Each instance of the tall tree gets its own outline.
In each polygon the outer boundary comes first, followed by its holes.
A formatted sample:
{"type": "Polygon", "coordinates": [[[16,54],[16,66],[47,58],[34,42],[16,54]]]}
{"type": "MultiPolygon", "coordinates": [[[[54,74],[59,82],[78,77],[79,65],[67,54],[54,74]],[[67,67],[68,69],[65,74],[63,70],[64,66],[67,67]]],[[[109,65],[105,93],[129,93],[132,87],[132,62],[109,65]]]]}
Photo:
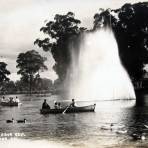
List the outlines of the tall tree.
{"type": "Polygon", "coordinates": [[[6,66],[7,68],[7,64],[4,62],[0,62],[0,90],[3,91],[3,84],[8,81],[9,81],[8,75],[10,75],[10,71],[8,70],[7,70],[6,66]]]}
{"type": "Polygon", "coordinates": [[[14,81],[7,81],[5,82],[4,82],[2,87],[2,91],[8,94],[12,94],[16,92],[16,86],[14,81]]]}
{"type": "Polygon", "coordinates": [[[66,15],[62,15],[56,14],[54,18],[54,21],[51,21],[47,22],[45,26],[40,29],[43,33],[47,35],[47,38],[43,39],[44,40],[38,39],[36,39],[36,41],[34,43],[43,48],[44,51],[50,51],[52,54],[55,61],[55,65],[53,67],[59,77],[59,80],[62,81],[64,80],[66,75],[67,69],[71,60],[69,45],[70,42],[77,38],[80,34],[82,32],[86,29],[82,27],[79,27],[80,22],[81,24],[80,20],[76,19],[75,18],[74,13],[70,12],[69,11],[66,15]]]}
{"type": "Polygon", "coordinates": [[[2,82],[10,80],[9,79],[7,76],[10,75],[10,71],[8,71],[6,67],[7,67],[7,64],[4,62],[0,62],[0,82],[2,85],[2,82]]]}
{"type": "Polygon", "coordinates": [[[112,27],[113,30],[118,43],[120,57],[123,64],[128,72],[130,76],[134,81],[138,81],[142,78],[146,71],[144,69],[145,65],[148,64],[148,12],[148,3],[146,2],[144,3],[128,4],[123,5],[120,9],[112,10],[106,9],[108,10],[103,10],[99,13],[95,15],[94,20],[94,30],[102,26],[108,25],[112,27]]]}
{"type": "Polygon", "coordinates": [[[46,58],[41,56],[38,52],[34,50],[29,50],[31,51],[28,51],[24,53],[20,53],[17,58],[17,66],[15,67],[19,68],[18,72],[17,73],[22,75],[22,78],[21,78],[24,82],[28,82],[29,86],[29,89],[31,95],[32,86],[32,82],[33,84],[34,79],[39,73],[40,69],[41,71],[46,70],[47,70],[47,66],[43,63],[47,60],[46,58]]]}

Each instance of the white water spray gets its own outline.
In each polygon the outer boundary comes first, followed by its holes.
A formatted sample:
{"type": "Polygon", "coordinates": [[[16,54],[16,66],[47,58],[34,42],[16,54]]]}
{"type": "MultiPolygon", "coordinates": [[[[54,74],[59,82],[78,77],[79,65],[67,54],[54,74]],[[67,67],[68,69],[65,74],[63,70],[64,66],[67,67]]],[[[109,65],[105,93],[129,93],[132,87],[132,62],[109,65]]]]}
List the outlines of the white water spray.
{"type": "Polygon", "coordinates": [[[93,33],[89,33],[85,34],[80,46],[79,53],[73,52],[76,50],[72,50],[72,61],[71,66],[68,72],[67,78],[69,85],[68,91],[69,93],[68,97],[70,98],[74,98],[78,100],[101,100],[120,99],[124,99],[135,98],[135,95],[133,87],[129,77],[127,73],[121,64],[119,56],[117,43],[115,38],[114,35],[110,29],[102,29],[93,33]]]}

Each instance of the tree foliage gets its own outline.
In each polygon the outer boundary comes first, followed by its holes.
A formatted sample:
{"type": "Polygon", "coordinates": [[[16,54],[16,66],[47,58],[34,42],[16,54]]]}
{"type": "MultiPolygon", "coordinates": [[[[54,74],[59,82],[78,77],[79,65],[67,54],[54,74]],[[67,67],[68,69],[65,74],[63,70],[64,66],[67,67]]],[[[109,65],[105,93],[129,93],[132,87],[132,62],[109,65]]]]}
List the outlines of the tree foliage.
{"type": "MultiPolygon", "coordinates": [[[[0,91],[0,94],[22,94],[20,93],[24,94],[28,94],[30,90],[29,89],[27,81],[25,84],[24,80],[20,79],[20,80],[15,81],[17,82],[11,81],[7,81],[3,82],[3,86],[2,84],[0,91]]],[[[52,82],[52,80],[44,78],[36,78],[33,80],[32,87],[32,92],[37,94],[38,93],[49,93],[54,91],[54,86],[52,82]]]]}
{"type": "Polygon", "coordinates": [[[25,53],[20,53],[17,58],[17,66],[15,67],[19,68],[18,72],[16,73],[21,74],[22,78],[21,76],[21,81],[25,82],[23,83],[28,83],[30,87],[30,93],[31,91],[31,87],[34,80],[39,74],[39,71],[47,70],[47,66],[43,63],[46,61],[46,58],[41,56],[38,52],[34,50],[30,50],[25,53]]]}
{"type": "Polygon", "coordinates": [[[55,61],[55,66],[54,64],[53,68],[56,72],[58,75],[60,80],[63,81],[65,78],[67,69],[71,60],[69,45],[69,43],[73,40],[78,37],[79,34],[85,30],[85,28],[81,27],[79,27],[80,22],[81,24],[80,20],[76,19],[75,18],[74,13],[70,12],[69,11],[66,15],[62,15],[56,14],[54,18],[54,21],[51,21],[47,22],[45,26],[40,29],[40,31],[41,31],[49,37],[42,39],[44,40],[38,39],[36,39],[36,41],[34,43],[43,48],[44,51],[50,51],[52,54],[55,61]]]}
{"type": "Polygon", "coordinates": [[[6,81],[5,83],[4,81],[1,91],[1,93],[6,94],[4,93],[9,92],[9,94],[14,94],[12,93],[16,92],[16,87],[15,82],[11,81],[6,81]]]}
{"type": "Polygon", "coordinates": [[[148,3],[141,3],[133,4],[133,5],[128,3],[128,4],[123,5],[120,9],[112,10],[106,9],[108,10],[103,10],[99,13],[94,15],[94,30],[101,27],[102,26],[107,26],[105,25],[111,26],[113,30],[118,43],[120,57],[123,64],[127,70],[129,74],[132,79],[137,80],[141,79],[145,73],[144,67],[146,63],[147,65],[148,63],[148,13],[148,3]]]}
{"type": "MultiPolygon", "coordinates": [[[[140,3],[132,4],[128,3],[124,5],[120,8],[115,10],[107,9],[108,10],[100,9],[98,13],[94,15],[94,28],[89,31],[93,31],[99,28],[109,26],[112,28],[116,38],[118,44],[121,61],[124,66],[133,80],[139,80],[144,76],[145,72],[144,68],[146,64],[148,64],[148,10],[148,3],[146,2],[144,3],[140,3]]],[[[59,76],[60,80],[64,80],[66,73],[68,67],[71,61],[69,46],[69,42],[73,40],[79,36],[85,29],[80,27],[79,28],[80,20],[75,19],[73,12],[69,12],[65,15],[58,15],[60,14],[55,15],[54,20],[47,22],[45,26],[40,29],[43,33],[47,35],[47,38],[42,39],[37,39],[34,43],[43,48],[43,50],[51,52],[55,61],[54,69],[59,76]]]]}
{"type": "Polygon", "coordinates": [[[9,80],[10,79],[6,76],[10,75],[10,71],[8,71],[6,67],[7,67],[7,64],[4,62],[0,62],[0,84],[2,84],[4,82],[9,80]]]}
{"type": "Polygon", "coordinates": [[[46,60],[46,58],[41,56],[38,52],[34,50],[29,50],[31,51],[27,51],[26,53],[20,53],[17,58],[17,66],[15,67],[19,68],[18,74],[20,74],[24,76],[27,75],[33,75],[37,73],[38,72],[40,71],[38,70],[47,70],[47,68],[44,63],[46,60]]]}

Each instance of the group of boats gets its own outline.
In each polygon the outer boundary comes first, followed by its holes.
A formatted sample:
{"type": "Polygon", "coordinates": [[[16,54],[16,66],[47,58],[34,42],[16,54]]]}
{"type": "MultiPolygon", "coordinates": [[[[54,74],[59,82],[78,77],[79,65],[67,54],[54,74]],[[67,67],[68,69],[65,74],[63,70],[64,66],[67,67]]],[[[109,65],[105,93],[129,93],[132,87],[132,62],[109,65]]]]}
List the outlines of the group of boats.
{"type": "MultiPolygon", "coordinates": [[[[88,112],[94,112],[95,110],[95,108],[96,104],[90,104],[92,105],[82,106],[69,106],[57,108],[44,108],[40,109],[40,113],[43,114],[51,114],[66,113],[73,113],[88,112]]],[[[7,99],[4,96],[1,100],[0,105],[2,106],[6,106],[10,107],[15,106],[19,106],[21,104],[18,98],[16,97],[15,99],[11,97],[7,99]]]]}

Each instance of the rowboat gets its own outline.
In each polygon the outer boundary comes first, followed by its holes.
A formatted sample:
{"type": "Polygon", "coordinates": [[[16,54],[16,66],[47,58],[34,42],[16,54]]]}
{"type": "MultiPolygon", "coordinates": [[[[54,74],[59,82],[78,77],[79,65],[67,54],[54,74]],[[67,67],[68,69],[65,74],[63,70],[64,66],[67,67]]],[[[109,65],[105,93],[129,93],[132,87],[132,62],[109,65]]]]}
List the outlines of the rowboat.
{"type": "Polygon", "coordinates": [[[3,101],[1,101],[0,104],[3,106],[11,106],[9,107],[14,106],[18,106],[22,103],[18,102],[13,102],[7,101],[9,102],[3,101]]]}
{"type": "Polygon", "coordinates": [[[40,109],[40,113],[43,114],[54,114],[63,113],[65,110],[65,113],[72,113],[87,112],[94,112],[96,104],[91,105],[78,107],[77,106],[75,107],[68,107],[57,109],[40,109]]]}

